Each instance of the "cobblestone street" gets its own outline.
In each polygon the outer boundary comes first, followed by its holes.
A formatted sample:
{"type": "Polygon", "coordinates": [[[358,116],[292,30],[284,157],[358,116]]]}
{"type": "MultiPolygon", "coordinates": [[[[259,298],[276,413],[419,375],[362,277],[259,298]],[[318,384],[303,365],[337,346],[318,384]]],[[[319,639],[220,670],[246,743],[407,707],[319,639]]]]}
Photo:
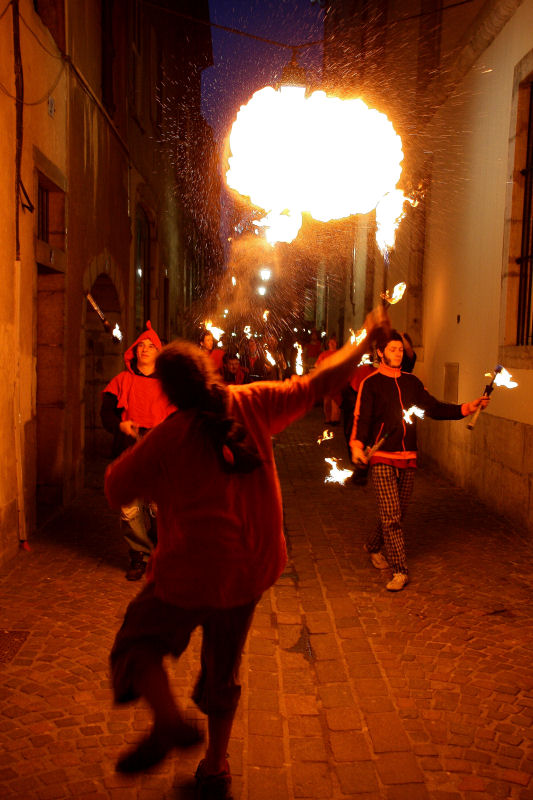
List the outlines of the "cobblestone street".
{"type": "MultiPolygon", "coordinates": [[[[349,467],[341,429],[336,427],[335,439],[316,445],[323,426],[319,408],[278,437],[275,449],[282,485],[290,560],[282,579],[261,599],[242,664],[243,693],[229,753],[235,800],[323,800],[347,798],[398,800],[482,800],[486,798],[533,800],[533,627],[532,622],[533,548],[526,535],[432,473],[420,469],[406,526],[411,582],[402,593],[385,591],[386,576],[373,568],[362,548],[367,530],[376,523],[372,486],[324,484],[329,468],[323,458],[336,455],[349,467]]],[[[129,798],[192,800],[192,776],[203,749],[172,757],[148,774],[134,778],[114,773],[115,758],[150,726],[150,715],[144,704],[113,708],[108,679],[108,652],[126,606],[139,587],[125,580],[126,552],[115,515],[104,503],[101,467],[90,472],[87,490],[68,511],[47,524],[3,571],[0,581],[0,797],[30,800],[129,798]]],[[[174,687],[190,715],[206,723],[189,699],[198,661],[199,638],[196,634],[186,655],[171,668],[174,687]]]]}

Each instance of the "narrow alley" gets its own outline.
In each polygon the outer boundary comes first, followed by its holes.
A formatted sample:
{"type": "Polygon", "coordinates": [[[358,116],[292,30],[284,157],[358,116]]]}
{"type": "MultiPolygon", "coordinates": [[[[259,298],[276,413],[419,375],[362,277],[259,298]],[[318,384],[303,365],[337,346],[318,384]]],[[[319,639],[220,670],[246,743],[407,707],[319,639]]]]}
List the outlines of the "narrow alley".
{"type": "MultiPolygon", "coordinates": [[[[278,437],[275,450],[282,484],[290,559],[284,575],[260,602],[242,665],[243,694],[229,753],[235,800],[323,800],[349,798],[397,800],[482,800],[490,798],[533,800],[533,626],[532,622],[533,550],[525,534],[434,474],[420,469],[406,526],[412,583],[401,593],[387,593],[384,575],[372,567],[362,548],[366,530],[374,524],[375,510],[371,486],[324,484],[328,469],[325,457],[336,456],[349,466],[340,428],[332,441],[316,444],[323,427],[319,408],[278,437]]],[[[30,800],[192,799],[192,777],[202,749],[168,758],[160,767],[138,778],[114,773],[118,754],[139,738],[151,723],[145,706],[112,707],[106,659],[125,607],[139,587],[124,580],[126,556],[116,514],[107,508],[102,491],[103,462],[91,471],[84,494],[69,510],[52,520],[9,565],[0,579],[0,784],[2,797],[30,800]]],[[[189,699],[198,659],[199,639],[197,634],[180,664],[172,666],[173,685],[191,717],[202,718],[189,699]]]]}

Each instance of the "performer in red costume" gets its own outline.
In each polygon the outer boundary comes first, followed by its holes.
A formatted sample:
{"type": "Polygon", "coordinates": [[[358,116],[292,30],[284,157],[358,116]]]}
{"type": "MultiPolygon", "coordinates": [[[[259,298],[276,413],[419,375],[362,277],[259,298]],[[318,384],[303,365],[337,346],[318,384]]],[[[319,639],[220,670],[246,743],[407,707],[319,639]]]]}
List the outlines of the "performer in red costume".
{"type": "MultiPolygon", "coordinates": [[[[155,360],[163,345],[148,320],[147,328],[128,349],[124,354],[125,370],[118,374],[104,389],[102,398],[101,417],[104,426],[114,437],[112,454],[115,458],[124,450],[132,445],[175,410],[162,390],[159,380],[155,376],[155,360]]],[[[127,580],[139,580],[144,573],[147,561],[153,549],[155,536],[155,508],[147,508],[136,498],[121,508],[121,517],[128,527],[124,537],[129,547],[130,566],[126,574],[127,580]]]]}
{"type": "MultiPolygon", "coordinates": [[[[178,340],[163,349],[156,362],[157,373],[171,402],[179,409],[107,469],[105,489],[110,506],[118,507],[141,495],[146,500],[158,503],[158,545],[150,561],[146,586],[130,604],[110,655],[115,702],[122,703],[145,697],[154,715],[152,732],[118,761],[117,769],[132,774],[159,763],[172,749],[189,747],[200,740],[197,730],[185,721],[171,691],[163,660],[167,654],[181,656],[195,627],[203,627],[200,675],[192,699],[208,717],[209,742],[206,755],[197,769],[197,798],[231,798],[231,778],[226,755],[234,716],[239,700],[238,667],[256,604],[283,571],[287,558],[280,487],[273,454],[272,437],[313,407],[326,393],[333,394],[348,382],[368,344],[346,345],[310,374],[285,381],[262,381],[241,385],[224,385],[208,358],[194,345],[178,340]]],[[[389,321],[380,307],[364,323],[369,336],[389,321]]]]}

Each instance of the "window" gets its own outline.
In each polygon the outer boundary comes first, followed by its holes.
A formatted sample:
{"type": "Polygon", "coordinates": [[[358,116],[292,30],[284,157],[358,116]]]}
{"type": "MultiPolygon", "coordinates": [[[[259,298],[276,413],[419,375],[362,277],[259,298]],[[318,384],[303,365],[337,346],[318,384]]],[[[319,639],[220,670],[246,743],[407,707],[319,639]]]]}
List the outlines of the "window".
{"type": "Polygon", "coordinates": [[[64,271],[66,264],[66,239],[65,192],[44,174],[37,170],[37,211],[35,223],[36,227],[36,262],[44,268],[50,268],[60,271],[64,271]]]}
{"type": "Polygon", "coordinates": [[[49,243],[49,191],[39,180],[38,189],[38,195],[37,232],[37,238],[42,241],[49,243]]]}
{"type": "Polygon", "coordinates": [[[533,311],[532,307],[533,291],[533,82],[529,82],[524,93],[524,104],[527,108],[527,128],[525,138],[525,152],[522,151],[523,167],[520,171],[523,178],[522,229],[520,248],[520,254],[517,259],[519,267],[519,277],[517,323],[516,344],[520,346],[533,345],[533,311]]]}
{"type": "Polygon", "coordinates": [[[150,228],[148,219],[144,211],[140,207],[137,209],[136,224],[135,272],[135,327],[137,336],[144,330],[147,320],[150,319],[150,228]]]}
{"type": "Polygon", "coordinates": [[[102,74],[101,78],[102,86],[102,101],[107,111],[112,115],[115,111],[113,77],[113,65],[115,54],[113,39],[113,4],[114,0],[102,0],[101,14],[102,28],[102,74]]]}
{"type": "Polygon", "coordinates": [[[503,314],[502,339],[499,356],[501,363],[519,368],[533,368],[533,49],[515,67],[508,171],[513,179],[508,182],[502,279],[503,297],[503,314]]]}
{"type": "Polygon", "coordinates": [[[59,49],[63,52],[65,51],[65,13],[63,0],[34,0],[33,5],[35,11],[40,17],[43,23],[47,26],[55,41],[59,49]]]}

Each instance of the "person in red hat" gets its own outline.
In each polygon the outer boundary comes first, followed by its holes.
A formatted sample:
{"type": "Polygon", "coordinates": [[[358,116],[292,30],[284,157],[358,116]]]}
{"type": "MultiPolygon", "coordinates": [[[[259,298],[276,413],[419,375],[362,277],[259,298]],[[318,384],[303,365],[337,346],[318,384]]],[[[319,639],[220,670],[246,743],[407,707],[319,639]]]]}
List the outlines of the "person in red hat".
{"type": "MultiPolygon", "coordinates": [[[[112,454],[114,459],[175,410],[162,390],[159,380],[155,377],[155,361],[163,345],[148,320],[147,328],[126,351],[124,355],[125,369],[112,379],[102,392],[101,418],[104,428],[114,435],[112,454]]],[[[128,525],[124,537],[129,547],[130,565],[126,575],[127,580],[139,580],[143,575],[155,542],[155,508],[145,508],[140,501],[135,500],[121,508],[121,519],[128,525]]]]}

